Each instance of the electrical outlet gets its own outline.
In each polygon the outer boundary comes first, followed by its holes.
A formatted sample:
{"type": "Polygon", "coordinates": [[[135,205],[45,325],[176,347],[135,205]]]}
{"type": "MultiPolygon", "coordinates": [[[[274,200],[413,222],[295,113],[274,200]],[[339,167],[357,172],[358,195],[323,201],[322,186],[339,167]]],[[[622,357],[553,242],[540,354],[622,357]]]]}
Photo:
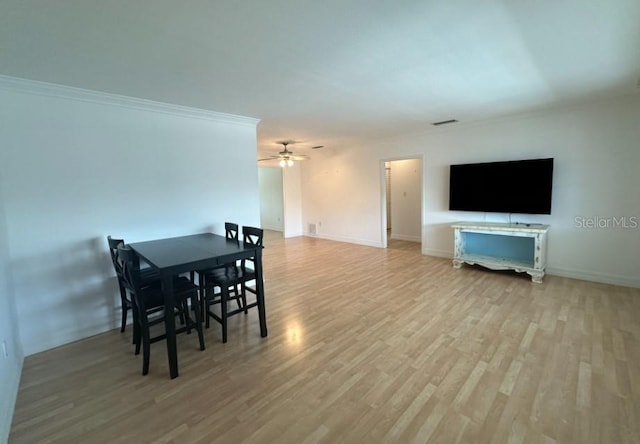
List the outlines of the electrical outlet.
{"type": "Polygon", "coordinates": [[[7,347],[6,340],[3,340],[2,343],[2,355],[4,359],[8,359],[9,356],[7,347]]]}

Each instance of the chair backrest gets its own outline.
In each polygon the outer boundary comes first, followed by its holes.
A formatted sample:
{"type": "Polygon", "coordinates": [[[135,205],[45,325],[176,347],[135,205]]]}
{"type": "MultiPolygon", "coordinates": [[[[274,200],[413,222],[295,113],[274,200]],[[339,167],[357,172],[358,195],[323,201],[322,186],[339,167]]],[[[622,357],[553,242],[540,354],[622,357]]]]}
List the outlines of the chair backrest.
{"type": "Polygon", "coordinates": [[[130,293],[139,311],[144,313],[147,309],[147,303],[148,303],[142,290],[142,281],[140,273],[140,259],[137,253],[128,246],[121,244],[118,248],[118,258],[122,265],[123,275],[123,281],[124,285],[130,293]]]}
{"type": "Polygon", "coordinates": [[[124,239],[115,239],[108,235],[107,238],[108,244],[113,265],[117,276],[120,280],[122,277],[122,270],[120,262],[118,256],[118,245],[124,245],[124,239]]]}
{"type": "MultiPolygon", "coordinates": [[[[263,240],[263,230],[255,227],[244,226],[242,229],[243,235],[243,241],[245,245],[249,245],[262,246],[263,240]]],[[[251,262],[251,267],[249,268],[255,269],[255,257],[253,257],[242,260],[241,266],[243,270],[246,270],[246,262],[251,262]]]]}
{"type": "Polygon", "coordinates": [[[229,222],[225,222],[225,226],[226,238],[231,240],[235,240],[238,241],[238,235],[239,233],[238,224],[229,222]]]}
{"type": "Polygon", "coordinates": [[[141,286],[140,269],[140,261],[138,255],[128,246],[123,243],[117,247],[117,255],[122,271],[123,283],[127,289],[135,293],[141,286]]]}
{"type": "Polygon", "coordinates": [[[263,235],[264,231],[259,228],[244,226],[242,229],[243,235],[243,239],[245,244],[261,246],[263,245],[263,235]]]}

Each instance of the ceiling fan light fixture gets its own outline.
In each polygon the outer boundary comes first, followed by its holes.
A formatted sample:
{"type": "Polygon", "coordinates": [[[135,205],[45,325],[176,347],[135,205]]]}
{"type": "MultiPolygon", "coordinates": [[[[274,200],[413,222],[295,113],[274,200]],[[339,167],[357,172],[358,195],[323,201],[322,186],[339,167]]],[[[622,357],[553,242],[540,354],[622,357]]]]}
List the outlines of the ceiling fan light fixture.
{"type": "MultiPolygon", "coordinates": [[[[286,147],[295,141],[283,141],[277,143],[283,145],[283,150],[276,155],[270,155],[268,158],[258,159],[258,162],[272,160],[278,160],[279,166],[283,168],[289,166],[287,167],[292,167],[296,161],[308,160],[309,156],[304,154],[296,155],[286,147]]],[[[323,146],[320,145],[312,147],[312,149],[322,148],[323,146]]]]}

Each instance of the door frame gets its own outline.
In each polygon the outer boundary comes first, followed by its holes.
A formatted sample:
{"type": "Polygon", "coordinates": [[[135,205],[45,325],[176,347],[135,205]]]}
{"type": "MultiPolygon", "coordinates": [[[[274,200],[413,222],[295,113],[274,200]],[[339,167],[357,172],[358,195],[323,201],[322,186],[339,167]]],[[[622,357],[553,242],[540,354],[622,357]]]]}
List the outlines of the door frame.
{"type": "Polygon", "coordinates": [[[382,248],[388,248],[387,229],[387,197],[386,174],[386,163],[391,162],[405,160],[421,160],[422,167],[421,176],[421,199],[420,197],[421,207],[420,212],[421,224],[420,237],[421,251],[423,250],[424,240],[424,210],[425,206],[424,199],[425,194],[424,190],[425,182],[425,169],[424,154],[416,154],[414,155],[402,156],[398,157],[384,158],[380,160],[379,168],[380,186],[380,191],[381,213],[380,217],[381,225],[381,231],[380,236],[382,248]]]}

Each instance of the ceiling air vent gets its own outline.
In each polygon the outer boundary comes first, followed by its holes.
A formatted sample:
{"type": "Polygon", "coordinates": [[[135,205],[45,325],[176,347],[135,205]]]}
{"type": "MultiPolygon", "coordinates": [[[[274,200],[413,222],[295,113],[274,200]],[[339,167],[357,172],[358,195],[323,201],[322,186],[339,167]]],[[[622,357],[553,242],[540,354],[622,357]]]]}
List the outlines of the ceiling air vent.
{"type": "Polygon", "coordinates": [[[437,126],[449,124],[458,122],[457,120],[453,119],[449,120],[446,120],[437,122],[433,122],[432,125],[437,126]]]}

